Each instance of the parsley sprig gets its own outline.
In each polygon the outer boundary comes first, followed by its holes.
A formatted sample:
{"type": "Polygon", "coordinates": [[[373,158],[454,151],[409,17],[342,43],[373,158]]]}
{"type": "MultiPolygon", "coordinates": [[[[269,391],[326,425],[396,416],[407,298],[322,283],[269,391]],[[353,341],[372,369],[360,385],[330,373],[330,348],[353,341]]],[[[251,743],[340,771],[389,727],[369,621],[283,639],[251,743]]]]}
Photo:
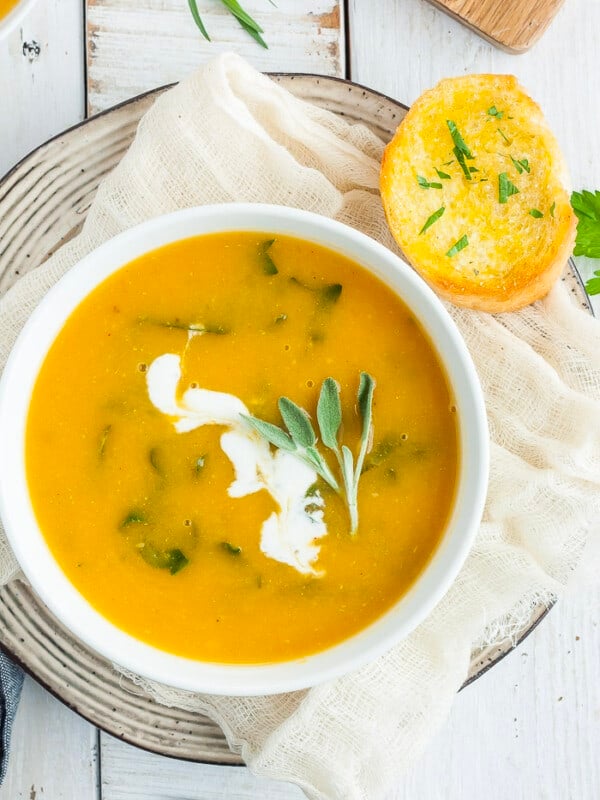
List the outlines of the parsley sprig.
{"type": "Polygon", "coordinates": [[[574,255],[578,256],[582,255],[592,258],[600,258],[600,191],[591,192],[583,189],[582,192],[573,192],[571,196],[571,204],[578,219],[577,232],[574,255]]]}
{"type": "Polygon", "coordinates": [[[500,204],[505,204],[510,196],[519,193],[519,189],[510,181],[506,172],[498,174],[498,200],[500,204]]]}
{"type": "MultiPolygon", "coordinates": [[[[580,192],[573,192],[571,196],[571,204],[578,219],[577,231],[574,252],[574,256],[586,256],[590,258],[600,258],[600,191],[591,192],[585,189],[580,192]]],[[[591,278],[587,280],[585,287],[588,294],[593,295],[600,294],[600,270],[596,270],[591,278]]]]}

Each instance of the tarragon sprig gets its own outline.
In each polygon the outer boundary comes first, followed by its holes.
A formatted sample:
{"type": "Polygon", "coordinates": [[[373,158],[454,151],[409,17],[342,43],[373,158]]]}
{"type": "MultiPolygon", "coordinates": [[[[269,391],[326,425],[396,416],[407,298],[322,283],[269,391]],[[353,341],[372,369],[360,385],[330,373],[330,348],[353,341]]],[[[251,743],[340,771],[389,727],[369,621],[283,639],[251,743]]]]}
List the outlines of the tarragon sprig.
{"type": "MultiPolygon", "coordinates": [[[[267,50],[268,46],[262,37],[263,29],[241,6],[238,0],[221,0],[221,2],[237,20],[241,27],[259,44],[267,50]]],[[[188,0],[188,5],[194,21],[201,33],[207,41],[211,41],[207,30],[201,18],[197,4],[197,0],[188,0]]]]}
{"type": "Polygon", "coordinates": [[[340,484],[316,446],[317,438],[308,413],[288,398],[283,397],[278,400],[279,410],[287,431],[271,423],[249,416],[243,417],[262,437],[275,446],[291,453],[313,468],[322,479],[340,495],[343,488],[351,522],[351,534],[357,533],[359,519],[357,499],[359,481],[363,468],[364,460],[372,438],[372,405],[375,380],[367,373],[363,372],[360,376],[357,405],[362,422],[362,431],[359,451],[355,465],[353,452],[345,445],[340,445],[338,439],[342,418],[339,384],[329,376],[322,384],[317,409],[317,417],[322,443],[335,454],[342,480],[340,484]]]}

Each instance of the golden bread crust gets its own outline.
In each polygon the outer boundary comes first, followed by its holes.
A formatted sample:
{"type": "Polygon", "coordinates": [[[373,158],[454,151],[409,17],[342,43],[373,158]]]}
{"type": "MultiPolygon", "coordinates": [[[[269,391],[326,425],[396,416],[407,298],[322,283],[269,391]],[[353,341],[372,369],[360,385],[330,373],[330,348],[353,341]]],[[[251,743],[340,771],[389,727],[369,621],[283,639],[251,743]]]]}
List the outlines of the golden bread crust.
{"type": "Polygon", "coordinates": [[[577,220],[569,202],[567,169],[561,151],[538,105],[522,89],[514,76],[483,74],[443,80],[415,101],[384,152],[380,180],[381,196],[390,229],[406,258],[440,296],[458,305],[491,312],[513,311],[545,296],[560,275],[574,244],[577,220]],[[435,220],[423,231],[426,221],[437,214],[435,220]],[[465,246],[451,250],[458,241],[465,246]]]}

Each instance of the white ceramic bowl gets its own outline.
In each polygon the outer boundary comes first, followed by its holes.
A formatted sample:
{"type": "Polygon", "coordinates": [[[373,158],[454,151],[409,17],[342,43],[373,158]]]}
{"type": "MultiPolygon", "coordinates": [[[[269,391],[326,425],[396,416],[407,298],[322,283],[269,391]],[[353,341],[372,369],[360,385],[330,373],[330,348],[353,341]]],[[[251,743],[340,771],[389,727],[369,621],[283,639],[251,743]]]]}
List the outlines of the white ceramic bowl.
{"type": "Polygon", "coordinates": [[[108,659],[136,673],[176,687],[215,694],[240,695],[268,694],[305,688],[346,673],[377,657],[411,632],[429,614],[451,585],[466,557],[480,522],[487,487],[488,469],[488,437],[485,408],[476,372],[461,336],[444,307],[422,279],[385,247],[355,230],[324,217],[285,207],[251,204],[191,208],[148,221],[115,237],[88,255],[65,275],[37,307],[17,340],[0,382],[0,512],[12,549],[30,583],[52,612],[78,637],[108,659]],[[132,259],[169,242],[205,233],[242,230],[291,235],[326,246],[356,261],[380,278],[408,304],[433,342],[446,371],[458,411],[461,460],[456,500],[444,537],[429,564],[409,592],[378,620],[346,641],[313,655],[291,661],[261,665],[236,665],[199,662],[163,652],[128,635],[101,616],[70,583],[54,559],[37,524],[27,488],[25,465],[25,436],[27,412],[36,377],[49,348],[71,312],[94,287],[132,259]]]}
{"type": "Polygon", "coordinates": [[[6,39],[15,29],[20,24],[21,24],[38,0],[19,0],[6,16],[0,18],[0,42],[6,39]]]}

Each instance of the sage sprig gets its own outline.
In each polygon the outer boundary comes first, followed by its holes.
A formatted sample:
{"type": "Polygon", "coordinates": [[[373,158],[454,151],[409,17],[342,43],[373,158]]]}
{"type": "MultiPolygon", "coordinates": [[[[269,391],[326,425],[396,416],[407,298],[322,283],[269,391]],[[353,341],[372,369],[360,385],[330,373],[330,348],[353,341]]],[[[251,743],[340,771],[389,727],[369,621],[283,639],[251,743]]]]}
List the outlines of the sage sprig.
{"type": "Polygon", "coordinates": [[[339,484],[326,462],[318,451],[315,446],[317,439],[307,412],[287,398],[283,397],[277,402],[283,420],[289,432],[275,425],[255,417],[243,415],[243,417],[262,437],[275,446],[294,454],[310,466],[336,491],[340,491],[339,484]]]}
{"type": "Polygon", "coordinates": [[[372,400],[375,383],[369,373],[361,373],[357,399],[357,405],[362,421],[362,430],[359,453],[355,465],[352,451],[345,445],[339,446],[338,435],[342,419],[339,385],[332,378],[328,378],[323,382],[317,408],[317,415],[323,443],[334,452],[339,465],[343,480],[351,523],[351,533],[355,533],[358,527],[358,508],[357,503],[358,485],[362,470],[365,456],[370,443],[372,430],[372,400]]]}
{"type": "Polygon", "coordinates": [[[341,477],[341,485],[317,447],[317,437],[309,415],[305,410],[286,397],[279,398],[278,405],[286,430],[256,417],[244,416],[249,425],[271,444],[291,453],[313,468],[322,479],[339,494],[344,493],[349,513],[352,534],[356,533],[359,521],[358,508],[358,485],[363,468],[364,460],[372,439],[372,406],[375,381],[368,373],[362,372],[360,378],[357,400],[357,406],[362,422],[362,430],[358,455],[355,464],[353,450],[338,442],[342,419],[339,384],[331,377],[326,378],[321,387],[317,408],[317,418],[322,443],[335,454],[341,477]]]}

